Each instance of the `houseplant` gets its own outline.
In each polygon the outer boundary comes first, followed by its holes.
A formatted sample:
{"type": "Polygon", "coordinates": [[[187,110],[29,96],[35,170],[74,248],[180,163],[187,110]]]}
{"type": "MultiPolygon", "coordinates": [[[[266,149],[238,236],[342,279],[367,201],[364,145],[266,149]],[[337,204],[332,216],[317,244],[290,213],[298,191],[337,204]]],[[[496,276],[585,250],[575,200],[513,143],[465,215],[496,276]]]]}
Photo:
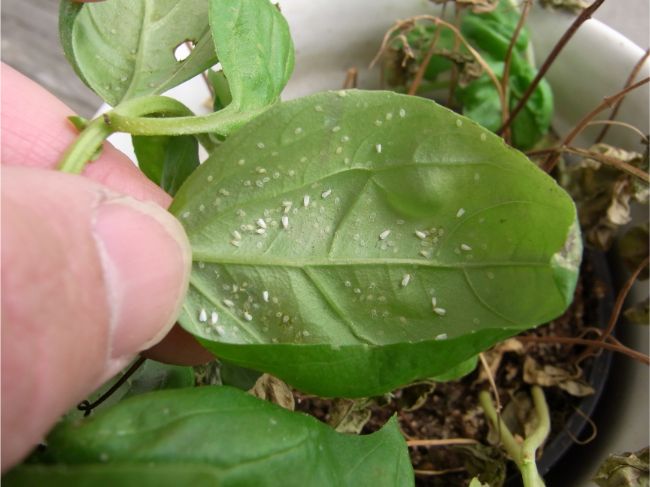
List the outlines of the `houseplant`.
{"type": "MultiPolygon", "coordinates": [[[[302,385],[306,389],[317,387],[326,393],[350,395],[355,394],[363,394],[376,393],[385,390],[386,385],[364,384],[367,388],[365,389],[360,389],[356,392],[350,392],[350,389],[340,389],[344,387],[351,387],[344,384],[330,384],[331,377],[324,382],[319,382],[318,379],[317,374],[308,375],[306,378],[302,377],[298,374],[298,377],[291,377],[291,381],[298,385],[302,385]]],[[[246,112],[250,111],[255,112],[259,107],[260,102],[263,106],[265,102],[272,101],[277,94],[272,92],[270,97],[263,96],[261,100],[243,97],[241,92],[238,94],[231,89],[231,95],[233,96],[237,103],[232,103],[228,106],[235,110],[230,110],[231,114],[234,111],[234,115],[227,117],[222,117],[220,123],[223,122],[223,126],[217,127],[225,133],[231,130],[235,123],[239,123],[243,117],[242,112],[246,112]],[[237,109],[243,107],[243,110],[237,110],[237,109]]],[[[252,232],[260,236],[270,232],[271,223],[275,221],[278,226],[277,229],[280,229],[279,225],[285,226],[290,228],[296,224],[296,220],[292,217],[297,213],[284,213],[284,211],[288,205],[279,205],[283,207],[282,214],[284,215],[288,215],[288,222],[286,225],[282,216],[271,221],[261,220],[265,223],[259,223],[259,220],[255,220],[253,224],[253,228],[237,229],[232,230],[233,235],[227,237],[232,241],[227,241],[225,245],[230,245],[234,248],[239,248],[239,246],[235,244],[246,239],[241,236],[243,232],[247,231],[252,232]]],[[[219,333],[219,328],[216,326],[224,326],[219,324],[224,322],[223,316],[221,316],[221,322],[219,322],[219,314],[215,311],[210,310],[207,305],[203,306],[197,306],[188,313],[188,317],[197,327],[207,323],[213,325],[217,325],[213,328],[219,333]],[[213,313],[217,313],[217,317],[215,319],[213,313]]],[[[353,93],[347,94],[344,92],[336,95],[330,95],[324,98],[323,97],[322,106],[319,101],[311,101],[312,105],[306,105],[312,107],[314,111],[318,111],[317,107],[321,107],[325,106],[327,108],[331,103],[333,107],[332,111],[340,110],[345,111],[346,108],[345,103],[353,103],[357,94],[353,93]]],[[[384,124],[388,125],[388,121],[394,117],[397,120],[404,118],[411,113],[411,105],[414,101],[408,101],[399,99],[399,103],[391,106],[394,106],[394,111],[390,119],[388,118],[388,113],[382,113],[382,115],[387,118],[381,120],[373,117],[367,120],[365,120],[360,116],[355,121],[368,122],[376,125],[375,122],[380,121],[384,124]],[[402,110],[404,110],[404,115],[402,115],[402,110]]],[[[380,246],[379,250],[388,250],[392,247],[388,245],[390,242],[389,238],[391,234],[385,232],[390,231],[393,235],[393,239],[397,233],[396,229],[385,228],[383,227],[375,232],[377,235],[377,242],[379,242],[380,246]],[[385,249],[381,249],[382,242],[387,240],[385,249]]],[[[316,196],[312,195],[302,195],[301,205],[306,208],[315,203],[304,196],[308,196],[315,199],[319,197],[323,200],[326,200],[330,198],[336,198],[336,192],[328,193],[331,188],[323,188],[323,190],[317,192],[316,196]]],[[[433,310],[428,310],[433,312],[435,315],[440,316],[444,315],[449,311],[449,307],[438,306],[438,302],[442,301],[441,297],[435,294],[427,296],[427,306],[433,306],[433,310]],[[436,298],[436,302],[434,303],[431,298],[436,298]]],[[[413,289],[412,285],[416,283],[414,276],[412,276],[410,272],[399,271],[398,289],[413,289]],[[411,282],[411,278],[414,278],[413,282],[411,282]]],[[[370,152],[377,155],[382,154],[392,156],[389,151],[392,149],[390,141],[386,142],[382,140],[370,145],[370,152]]],[[[232,68],[232,62],[229,67],[227,62],[228,52],[221,53],[218,51],[219,58],[220,58],[227,76],[232,85],[237,74],[238,73],[234,72],[234,76],[228,72],[232,68]]],[[[271,180],[274,176],[274,173],[262,172],[261,168],[268,172],[268,168],[260,166],[252,168],[259,176],[259,180],[263,185],[271,180]],[[265,181],[263,180],[268,177],[269,181],[265,181]],[[270,174],[269,176],[265,176],[265,174],[270,174]]],[[[395,367],[398,369],[394,371],[389,371],[388,375],[392,374],[398,377],[389,378],[388,382],[393,381],[392,385],[397,385],[403,383],[405,380],[403,367],[395,367]]],[[[253,153],[256,153],[257,150],[261,151],[265,149],[269,151],[270,157],[273,157],[273,149],[267,146],[271,145],[268,142],[262,141],[256,139],[250,145],[254,144],[253,153]],[[264,147],[259,147],[261,143],[264,147]]],[[[304,125],[293,127],[293,134],[289,134],[289,136],[296,137],[304,133],[308,134],[311,128],[308,124],[314,121],[307,120],[304,125]],[[297,131],[301,128],[301,132],[297,131]]],[[[295,374],[305,371],[296,371],[284,364],[277,365],[282,369],[279,372],[270,366],[261,368],[267,368],[274,371],[280,375],[288,376],[287,375],[295,374]]],[[[201,207],[204,203],[197,202],[196,209],[189,210],[184,208],[178,213],[181,218],[189,219],[193,217],[192,212],[196,211],[201,212],[201,207]],[[189,212],[185,217],[183,216],[188,212],[189,212]]],[[[133,120],[124,119],[120,119],[121,114],[116,112],[114,117],[111,119],[109,114],[108,118],[113,126],[114,128],[121,123],[124,124],[133,123],[133,120]]],[[[456,129],[460,129],[464,124],[470,125],[470,130],[475,130],[468,122],[461,118],[445,119],[443,117],[443,121],[447,120],[454,123],[449,123],[452,127],[456,126],[456,129]]],[[[425,242],[427,242],[429,238],[433,244],[433,239],[438,237],[428,228],[424,230],[418,230],[426,237],[422,239],[417,233],[414,237],[414,241],[416,242],[415,237],[419,238],[425,242]]],[[[271,289],[260,289],[258,293],[261,297],[261,300],[265,302],[270,299],[273,303],[274,294],[271,289]],[[265,295],[265,291],[269,293],[265,295]]],[[[176,105],[170,104],[172,105],[160,105],[155,107],[154,112],[164,111],[169,109],[173,111],[183,109],[176,105]]],[[[459,242],[459,246],[456,250],[467,252],[471,252],[473,247],[471,242],[459,242]],[[469,249],[465,248],[463,247],[468,247],[469,249]]],[[[466,206],[460,202],[454,212],[456,218],[462,218],[466,211],[466,206]]],[[[229,357],[233,360],[239,360],[240,362],[249,363],[245,361],[251,359],[244,357],[241,355],[237,356],[238,352],[245,353],[240,350],[230,350],[234,354],[229,357]]],[[[210,264],[205,261],[207,260],[199,260],[197,263],[197,273],[207,268],[208,270],[212,271],[210,264]]],[[[252,309],[246,308],[240,312],[244,320],[248,321],[247,315],[251,317],[251,322],[253,317],[253,309],[258,309],[253,306],[250,308],[252,309]]],[[[483,132],[477,131],[475,134],[481,142],[488,142],[489,135],[483,132]],[[485,135],[485,140],[480,140],[483,139],[483,135],[485,135]]],[[[223,190],[221,197],[226,198],[230,197],[234,195],[234,191],[224,187],[219,190],[223,190]]],[[[304,340],[313,335],[313,330],[306,329],[301,331],[302,337],[304,340]],[[310,334],[304,334],[305,331],[310,334]]],[[[445,329],[441,329],[435,336],[440,337],[441,341],[444,338],[443,335],[450,335],[445,329]]],[[[427,369],[427,374],[432,374],[436,372],[443,372],[441,364],[438,369],[434,368],[427,369]]],[[[362,294],[355,291],[362,288],[358,288],[350,281],[350,289],[352,292],[354,300],[354,294],[362,294]]],[[[340,129],[335,132],[335,128],[343,126],[336,124],[336,119],[334,119],[330,128],[335,135],[340,129]]],[[[222,356],[227,356],[228,352],[224,351],[227,348],[222,345],[212,345],[215,346],[220,346],[220,351],[222,356]]],[[[97,129],[106,128],[102,123],[104,121],[100,121],[100,123],[97,123],[92,127],[97,129]]],[[[207,144],[207,145],[220,143],[220,140],[209,140],[203,142],[207,144]]],[[[409,374],[416,374],[409,378],[414,378],[418,375],[422,374],[422,372],[418,370],[417,372],[407,371],[409,374]]],[[[359,372],[363,372],[360,376],[365,377],[372,376],[372,374],[368,374],[367,371],[363,371],[359,368],[359,372]]],[[[343,151],[337,153],[339,146],[333,148],[334,154],[339,154],[344,158],[343,151]]],[[[216,178],[210,174],[204,175],[206,182],[212,182],[208,179],[212,176],[214,180],[216,178]]],[[[358,99],[360,103],[371,103],[373,100],[364,101],[364,98],[358,99]]],[[[289,315],[289,319],[287,325],[291,327],[293,317],[289,315]]],[[[287,355],[293,351],[291,350],[283,350],[283,355],[287,355]]],[[[443,349],[441,346],[440,350],[444,349],[449,350],[449,344],[445,343],[443,349]]],[[[229,288],[228,291],[233,291],[233,283],[228,283],[229,288]]],[[[74,160],[75,155],[74,150],[68,161],[74,160]]],[[[462,358],[468,358],[463,356],[461,357],[455,357],[456,364],[462,358]]],[[[382,99],[380,103],[393,103],[390,99],[387,101],[382,99]]],[[[417,106],[413,105],[413,109],[417,113],[419,109],[419,105],[417,106]]],[[[400,223],[395,220],[395,225],[404,225],[406,221],[400,223]]],[[[283,313],[281,317],[283,324],[285,316],[289,313],[283,313]]],[[[344,347],[348,344],[345,343],[341,344],[334,343],[335,346],[340,345],[344,347]]],[[[429,251],[427,247],[420,249],[426,253],[429,251]]],[[[82,161],[89,156],[87,154],[80,158],[82,161]]],[[[281,77],[285,76],[287,73],[281,70],[281,77]]],[[[206,166],[203,172],[208,172],[209,168],[210,167],[206,166]]],[[[409,131],[415,131],[415,127],[409,127],[409,131]]],[[[372,307],[368,310],[369,312],[372,319],[372,307]]],[[[241,149],[236,149],[237,154],[241,154],[241,149]]],[[[260,215],[260,218],[270,218],[265,215],[260,215]]],[[[485,344],[481,344],[476,347],[481,348],[485,346],[485,344]]],[[[239,81],[243,84],[245,84],[245,78],[239,81]]],[[[355,240],[354,238],[355,234],[351,234],[351,240],[355,240]]],[[[347,134],[341,134],[341,142],[343,142],[342,138],[347,134]]],[[[227,300],[233,301],[235,300],[225,296],[227,300]]],[[[255,359],[259,359],[260,354],[256,354],[255,359]]],[[[223,302],[226,307],[230,307],[224,300],[223,302]]],[[[236,160],[238,167],[239,165],[239,161],[244,158],[236,160]]],[[[269,119],[260,119],[265,121],[268,124],[269,119]]],[[[91,130],[86,132],[86,134],[92,134],[91,130]]],[[[226,146],[225,144],[221,150],[226,150],[226,146]]],[[[178,188],[167,188],[172,191],[178,188]]],[[[191,190],[185,190],[186,195],[191,190]]],[[[219,256],[219,262],[224,260],[219,256]]],[[[199,49],[200,40],[196,48],[199,49]]],[[[257,132],[254,136],[258,136],[260,132],[257,132]]],[[[244,161],[242,167],[246,165],[246,161],[244,161]]],[[[243,184],[246,180],[244,180],[241,186],[247,187],[243,184]]],[[[260,213],[264,213],[263,209],[260,209],[260,213]]],[[[344,278],[339,281],[345,283],[344,278]]],[[[94,148],[85,148],[89,150],[92,149],[94,152],[94,148]]],[[[210,204],[216,202],[215,198],[210,204]]],[[[350,353],[346,353],[346,355],[352,355],[351,351],[350,353]]],[[[243,90],[245,95],[247,95],[246,90],[243,90]]],[[[182,200],[178,200],[182,202],[178,205],[183,205],[182,200]]],[[[345,297],[340,301],[345,302],[345,297]]],[[[301,107],[297,103],[295,107],[301,107]]],[[[163,121],[163,125],[169,121],[163,121]]],[[[77,146],[83,148],[83,144],[77,146]]],[[[253,181],[251,180],[250,184],[252,187],[253,181]]],[[[257,179],[253,182],[257,185],[257,179]]],[[[297,208],[289,208],[292,211],[297,208]]],[[[338,351],[332,349],[332,353],[338,351]]],[[[286,175],[292,177],[288,172],[286,175]]],[[[112,461],[111,457],[106,459],[112,461]]],[[[436,232],[438,232],[439,227],[435,227],[437,228],[436,232]]],[[[477,317],[474,315],[471,320],[477,317]]],[[[200,59],[196,62],[200,64],[200,59]]],[[[295,200],[291,202],[295,205],[295,200]]],[[[427,256],[425,255],[421,257],[427,258],[427,256]]],[[[476,348],[472,352],[478,351],[476,348]]],[[[276,113],[276,116],[281,116],[277,113],[276,113]]],[[[304,101],[300,103],[308,103],[304,101]]],[[[343,160],[343,164],[345,164],[345,160],[343,160]]],[[[421,206],[419,202],[417,206],[421,206]]],[[[219,296],[220,300],[223,296],[219,296]]],[[[318,349],[315,353],[319,353],[318,349]]],[[[163,100],[158,100],[162,103],[163,100]]],[[[300,158],[305,156],[300,155],[300,158]]],[[[240,284],[237,284],[239,289],[240,284]]],[[[300,147],[304,150],[306,148],[300,147]]],[[[281,347],[274,347],[277,349],[281,347]]],[[[285,175],[282,175],[278,177],[285,176],[285,175]]],[[[471,176],[473,178],[475,174],[471,176]]],[[[260,367],[259,363],[257,366],[260,367]]],[[[251,87],[246,87],[247,89],[251,87]]],[[[231,143],[231,148],[233,143],[231,143]]],[[[319,370],[318,372],[323,372],[319,370]]]]}

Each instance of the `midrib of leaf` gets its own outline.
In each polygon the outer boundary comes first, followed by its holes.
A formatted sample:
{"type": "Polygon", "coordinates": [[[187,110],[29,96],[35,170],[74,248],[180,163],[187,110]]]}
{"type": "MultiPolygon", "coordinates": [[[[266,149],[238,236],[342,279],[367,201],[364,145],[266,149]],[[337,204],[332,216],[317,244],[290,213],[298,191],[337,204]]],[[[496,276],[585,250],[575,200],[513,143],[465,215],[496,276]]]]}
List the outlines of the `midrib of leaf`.
{"type": "MultiPolygon", "coordinates": [[[[432,162],[425,163],[416,163],[402,164],[398,163],[380,168],[376,168],[362,167],[358,166],[346,168],[323,175],[317,178],[306,181],[299,185],[283,189],[279,192],[271,195],[267,195],[259,198],[250,198],[245,200],[243,204],[247,207],[268,202],[272,199],[281,197],[287,194],[308,188],[314,184],[322,181],[326,179],[334,178],[340,175],[353,172],[364,172],[369,173],[369,180],[375,174],[387,171],[396,170],[412,167],[430,167],[459,168],[464,166],[479,165],[490,165],[496,168],[505,170],[509,169],[482,161],[467,161],[455,163],[432,162]]],[[[541,202],[529,200],[513,200],[481,209],[486,210],[504,204],[519,203],[532,204],[554,208],[554,206],[541,202]]],[[[206,219],[200,224],[195,223],[187,230],[191,234],[212,224],[213,219],[206,219]]],[[[215,215],[224,214],[229,210],[242,205],[242,203],[235,203],[223,206],[213,213],[215,215]]],[[[226,176],[234,176],[231,174],[222,174],[221,178],[214,183],[217,187],[223,181],[226,176]]],[[[202,199],[202,193],[199,193],[193,199],[202,199]]],[[[189,206],[186,202],[183,207],[189,206]]],[[[379,184],[379,188],[383,189],[379,184]]]]}
{"type": "Polygon", "coordinates": [[[341,258],[337,259],[321,258],[292,258],[288,260],[277,258],[261,258],[256,256],[240,258],[230,255],[219,256],[211,252],[204,252],[195,248],[192,260],[212,264],[269,267],[284,267],[304,269],[309,268],[347,266],[398,266],[396,265],[422,267],[434,269],[449,269],[464,270],[470,268],[515,267],[551,267],[550,262],[530,262],[526,261],[510,262],[495,261],[491,262],[482,262],[446,263],[421,259],[397,258],[341,258]]]}
{"type": "Polygon", "coordinates": [[[144,55],[144,51],[143,47],[147,39],[146,33],[147,34],[149,30],[146,26],[148,21],[148,16],[150,0],[144,0],[142,5],[143,11],[141,28],[140,28],[138,40],[138,48],[137,55],[135,59],[128,87],[122,96],[121,100],[129,99],[132,91],[133,91],[139,80],[140,67],[144,55]]]}

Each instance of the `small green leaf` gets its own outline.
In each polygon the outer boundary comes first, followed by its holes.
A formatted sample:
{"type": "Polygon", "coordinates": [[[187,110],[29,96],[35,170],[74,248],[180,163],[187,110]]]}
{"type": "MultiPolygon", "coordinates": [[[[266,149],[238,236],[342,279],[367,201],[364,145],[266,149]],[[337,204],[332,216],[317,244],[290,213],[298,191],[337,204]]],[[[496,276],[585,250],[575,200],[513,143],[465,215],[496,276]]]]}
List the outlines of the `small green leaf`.
{"type": "Polygon", "coordinates": [[[71,0],[63,0],[60,7],[59,22],[60,37],[66,56],[82,80],[105,101],[114,106],[125,100],[145,95],[163,92],[202,72],[216,62],[208,21],[208,0],[113,0],[105,2],[78,3],[71,0]],[[196,46],[185,60],[178,61],[175,56],[175,48],[187,41],[193,42],[196,46]]]}
{"type": "MultiPolygon", "coordinates": [[[[212,0],[210,4],[209,17],[215,49],[222,67],[224,76],[228,83],[231,101],[224,111],[228,114],[240,114],[244,117],[237,124],[242,123],[277,101],[293,70],[294,64],[294,49],[288,25],[278,8],[266,0],[212,0]]],[[[221,96],[220,103],[226,103],[228,96],[221,96]]]]}
{"type": "Polygon", "coordinates": [[[265,486],[384,486],[388,487],[413,485],[413,473],[405,443],[394,418],[375,434],[364,436],[342,435],[312,417],[288,411],[230,387],[218,386],[176,391],[163,391],[135,397],[84,421],[61,424],[48,436],[47,461],[53,466],[21,466],[2,479],[7,486],[34,485],[91,485],[76,483],[93,481],[93,485],[130,485],[147,486],[174,485],[265,486]]]}
{"type": "Polygon", "coordinates": [[[574,205],[566,193],[549,177],[518,152],[478,125],[428,100],[383,92],[342,91],[315,95],[276,106],[228,139],[183,185],[170,209],[183,222],[192,245],[195,263],[180,323],[218,356],[238,365],[271,373],[299,389],[325,396],[352,397],[377,395],[413,381],[444,373],[500,340],[560,315],[571,302],[582,252],[574,205]]]}
{"type": "Polygon", "coordinates": [[[198,143],[194,136],[133,136],[132,140],[139,166],[146,176],[169,194],[173,196],[188,176],[199,166],[198,143]]]}

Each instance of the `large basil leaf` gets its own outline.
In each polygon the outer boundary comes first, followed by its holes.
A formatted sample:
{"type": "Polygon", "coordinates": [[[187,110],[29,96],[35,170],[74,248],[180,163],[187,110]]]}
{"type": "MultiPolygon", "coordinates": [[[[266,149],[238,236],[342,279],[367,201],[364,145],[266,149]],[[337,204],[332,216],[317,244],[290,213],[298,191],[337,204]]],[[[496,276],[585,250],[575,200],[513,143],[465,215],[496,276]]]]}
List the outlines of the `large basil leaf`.
{"type": "Polygon", "coordinates": [[[225,142],[181,187],[170,210],[182,220],[192,245],[195,264],[180,323],[218,356],[241,366],[266,371],[305,391],[332,396],[371,396],[417,379],[440,375],[503,338],[559,316],[571,301],[581,256],[581,244],[573,201],[551,178],[532,164],[526,157],[477,124],[428,100],[385,92],[342,91],[315,95],[276,106],[246,126],[225,142]]]}
{"type": "Polygon", "coordinates": [[[49,436],[45,461],[56,465],[21,466],[2,479],[7,486],[30,485],[119,485],[158,486],[162,485],[277,486],[413,486],[413,473],[405,443],[394,418],[376,434],[361,436],[340,434],[310,416],[288,411],[233,388],[218,386],[176,391],[163,391],[135,397],[84,421],[60,424],[49,436]]]}
{"type": "Polygon", "coordinates": [[[114,106],[122,101],[136,97],[165,91],[198,74],[216,62],[208,21],[208,0],[115,0],[93,3],[78,3],[71,0],[62,0],[59,24],[61,40],[66,56],[82,80],[103,99],[114,106]],[[175,48],[189,39],[195,43],[195,47],[190,55],[182,61],[176,61],[175,48]]]}

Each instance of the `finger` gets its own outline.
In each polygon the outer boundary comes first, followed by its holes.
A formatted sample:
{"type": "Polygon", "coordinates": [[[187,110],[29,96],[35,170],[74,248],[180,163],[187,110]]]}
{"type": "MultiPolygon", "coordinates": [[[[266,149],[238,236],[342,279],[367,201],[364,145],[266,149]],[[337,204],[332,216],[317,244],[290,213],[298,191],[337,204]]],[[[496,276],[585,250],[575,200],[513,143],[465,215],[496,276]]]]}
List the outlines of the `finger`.
{"type": "MultiPolygon", "coordinates": [[[[55,169],[66,149],[79,135],[66,118],[74,113],[66,105],[41,87],[6,64],[2,64],[2,109],[1,116],[2,138],[2,164],[55,169]]],[[[144,176],[127,157],[106,142],[100,158],[86,167],[84,175],[118,192],[132,196],[140,200],[151,200],[166,208],[172,203],[170,196],[144,176]]],[[[179,327],[175,327],[174,334],[149,353],[150,358],[170,363],[185,365],[195,365],[209,361],[214,357],[188,333],[179,327]]]]}
{"type": "MultiPolygon", "coordinates": [[[[70,108],[40,86],[4,63],[2,69],[2,111],[1,115],[2,135],[2,164],[56,169],[65,150],[79,135],[67,118],[75,113],[70,108]]],[[[84,175],[114,190],[142,200],[152,200],[164,207],[168,207],[171,201],[170,196],[144,176],[127,157],[108,143],[105,143],[100,158],[86,167],[84,175]]]]}
{"type": "Polygon", "coordinates": [[[2,272],[2,397],[2,468],[15,463],[37,443],[61,414],[118,371],[139,351],[157,342],[168,333],[178,313],[188,285],[191,257],[189,242],[179,222],[157,205],[117,194],[83,177],[39,169],[2,166],[2,229],[1,239],[2,272]]]}

